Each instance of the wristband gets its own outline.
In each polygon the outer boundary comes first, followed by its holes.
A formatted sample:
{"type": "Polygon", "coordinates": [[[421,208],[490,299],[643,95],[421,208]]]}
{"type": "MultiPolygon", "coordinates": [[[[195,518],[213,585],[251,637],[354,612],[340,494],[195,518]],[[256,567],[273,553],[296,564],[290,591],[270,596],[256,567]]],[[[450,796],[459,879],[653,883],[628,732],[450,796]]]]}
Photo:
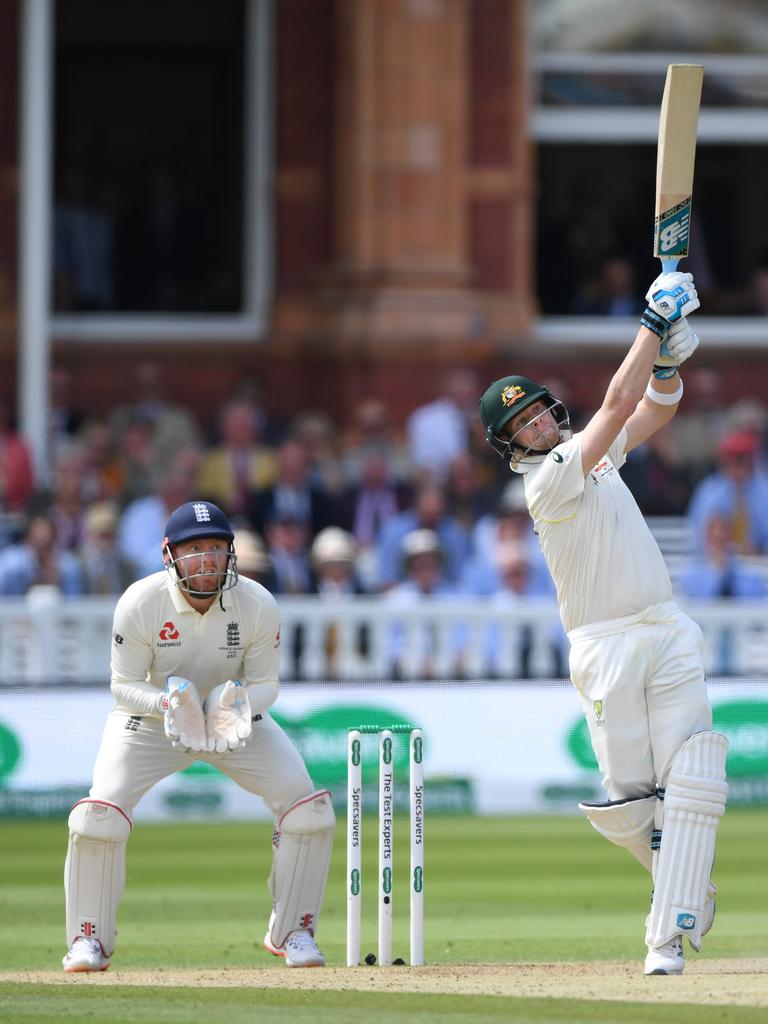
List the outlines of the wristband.
{"type": "Polygon", "coordinates": [[[684,390],[683,383],[680,379],[678,388],[673,392],[669,393],[656,391],[652,386],[650,380],[645,393],[650,400],[658,404],[669,406],[677,404],[681,400],[684,390]]]}
{"type": "Polygon", "coordinates": [[[678,364],[668,365],[654,364],[653,369],[653,376],[659,380],[665,380],[671,378],[674,374],[678,372],[678,364]]]}
{"type": "Polygon", "coordinates": [[[650,330],[661,339],[670,324],[664,318],[660,316],[650,307],[646,307],[641,316],[640,321],[641,325],[650,330]]]}

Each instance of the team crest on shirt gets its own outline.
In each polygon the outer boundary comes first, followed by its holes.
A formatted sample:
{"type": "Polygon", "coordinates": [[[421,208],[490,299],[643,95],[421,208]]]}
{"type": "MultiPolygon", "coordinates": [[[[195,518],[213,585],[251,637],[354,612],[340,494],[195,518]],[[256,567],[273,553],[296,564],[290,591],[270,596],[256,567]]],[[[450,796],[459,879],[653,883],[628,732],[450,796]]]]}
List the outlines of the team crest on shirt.
{"type": "Polygon", "coordinates": [[[244,650],[241,640],[240,627],[238,622],[234,621],[230,621],[226,627],[226,644],[220,645],[218,649],[225,652],[228,659],[233,659],[237,657],[238,653],[244,650]]]}
{"type": "Polygon", "coordinates": [[[503,405],[507,408],[513,405],[516,401],[525,396],[525,393],[521,387],[515,384],[505,387],[501,393],[501,398],[503,405]]]}
{"type": "Polygon", "coordinates": [[[598,699],[593,701],[593,707],[595,714],[595,724],[598,726],[605,726],[605,720],[603,716],[603,699],[598,699]]]}

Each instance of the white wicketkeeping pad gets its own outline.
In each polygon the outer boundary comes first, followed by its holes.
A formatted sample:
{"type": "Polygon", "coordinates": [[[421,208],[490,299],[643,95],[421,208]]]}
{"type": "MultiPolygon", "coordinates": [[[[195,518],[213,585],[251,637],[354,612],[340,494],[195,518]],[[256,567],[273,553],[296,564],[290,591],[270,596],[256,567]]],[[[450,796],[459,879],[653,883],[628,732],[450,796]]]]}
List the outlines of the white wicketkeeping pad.
{"type": "Polygon", "coordinates": [[[649,946],[660,946],[678,934],[688,937],[693,949],[698,949],[702,934],[703,915],[715,850],[716,830],[726,805],[727,787],[725,780],[725,767],[728,743],[725,737],[715,732],[700,732],[691,737],[682,745],[672,765],[664,798],[663,827],[659,852],[654,868],[654,897],[647,925],[646,941],[649,946]]]}
{"type": "Polygon", "coordinates": [[[288,809],[279,820],[270,886],[274,902],[274,915],[271,923],[270,942],[277,948],[281,948],[292,931],[303,928],[316,932],[330,862],[335,824],[335,819],[329,791],[323,790],[311,794],[288,809]]]}

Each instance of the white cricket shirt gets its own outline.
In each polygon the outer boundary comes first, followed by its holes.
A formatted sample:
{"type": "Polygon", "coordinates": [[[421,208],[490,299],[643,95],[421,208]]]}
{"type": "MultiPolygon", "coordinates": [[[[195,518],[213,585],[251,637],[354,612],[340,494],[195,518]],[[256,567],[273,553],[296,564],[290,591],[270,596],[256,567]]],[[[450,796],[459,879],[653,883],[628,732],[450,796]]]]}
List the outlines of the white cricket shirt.
{"type": "Polygon", "coordinates": [[[273,596],[257,582],[241,577],[235,586],[222,594],[223,611],[218,598],[203,615],[191,607],[165,569],[133,583],[119,599],[114,613],[111,668],[111,686],[118,708],[132,714],[159,714],[156,705],[159,691],[165,691],[168,676],[177,675],[194,682],[203,701],[213,688],[229,679],[238,679],[248,690],[253,712],[265,710],[277,697],[279,686],[280,613],[273,596]]]}
{"type": "Polygon", "coordinates": [[[556,587],[559,610],[565,630],[638,613],[652,605],[672,600],[671,581],[661,553],[631,493],[617,471],[625,463],[626,428],[622,429],[605,456],[584,478],[581,454],[581,433],[551,451],[544,461],[525,473],[525,495],[542,550],[556,587]]]}

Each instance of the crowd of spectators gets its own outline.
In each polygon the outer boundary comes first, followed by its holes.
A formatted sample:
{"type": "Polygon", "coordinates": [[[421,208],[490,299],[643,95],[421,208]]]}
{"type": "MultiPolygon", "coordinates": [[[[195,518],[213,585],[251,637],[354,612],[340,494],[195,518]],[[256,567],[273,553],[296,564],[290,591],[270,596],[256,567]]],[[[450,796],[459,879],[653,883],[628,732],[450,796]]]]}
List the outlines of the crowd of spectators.
{"type": "MultiPolygon", "coordinates": [[[[162,568],[161,545],[164,524],[174,507],[197,496],[216,501],[236,523],[240,570],[261,580],[277,595],[325,593],[385,594],[387,601],[406,605],[426,595],[442,600],[479,595],[500,603],[553,595],[524,504],[522,486],[485,442],[476,409],[482,382],[467,369],[446,374],[441,394],[412,412],[404,424],[393,423],[386,400],[366,396],[353,411],[350,425],[336,424],[321,410],[307,410],[285,424],[275,420],[247,387],[218,411],[212,436],[190,410],[166,398],[159,366],[143,361],[137,366],[134,399],[106,417],[86,419],[72,407],[72,382],[63,368],[55,369],[51,426],[53,463],[50,480],[35,480],[27,448],[0,407],[0,469],[3,531],[0,537],[0,595],[23,595],[36,585],[57,586],[63,595],[119,594],[130,581],[162,568]]],[[[754,568],[755,556],[768,556],[768,477],[766,439],[768,412],[758,401],[744,401],[726,411],[713,398],[713,373],[703,367],[688,374],[686,404],[668,429],[633,455],[622,472],[646,515],[689,516],[691,560],[675,578],[680,595],[697,598],[766,596],[765,575],[754,568]]],[[[574,409],[575,428],[583,427],[582,412],[574,409]]],[[[563,382],[551,381],[554,393],[565,389],[563,382]]]]}

